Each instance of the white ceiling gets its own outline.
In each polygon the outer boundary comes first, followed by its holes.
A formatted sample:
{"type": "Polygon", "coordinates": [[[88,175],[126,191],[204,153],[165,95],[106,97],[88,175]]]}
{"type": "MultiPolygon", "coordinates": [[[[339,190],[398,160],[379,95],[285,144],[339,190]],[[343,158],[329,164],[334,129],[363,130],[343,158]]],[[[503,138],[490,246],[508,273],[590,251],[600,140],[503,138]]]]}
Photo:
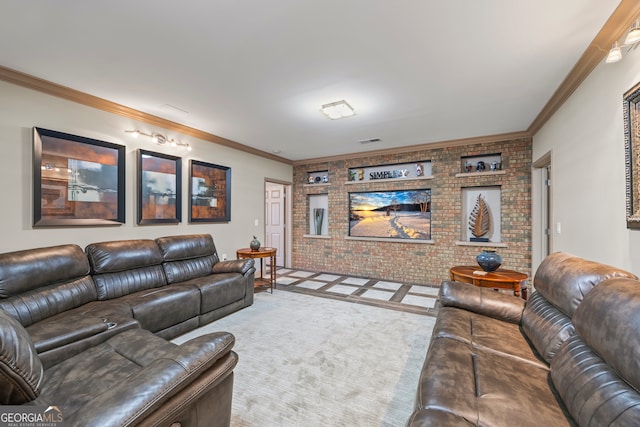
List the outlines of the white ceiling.
{"type": "Polygon", "coordinates": [[[241,143],[292,160],[304,159],[526,130],[618,5],[619,0],[255,0],[114,0],[110,1],[46,0],[0,0],[0,65],[241,143]],[[357,111],[355,117],[332,121],[319,112],[320,105],[345,98],[357,111]],[[382,141],[364,145],[356,141],[379,137],[382,141]]]}

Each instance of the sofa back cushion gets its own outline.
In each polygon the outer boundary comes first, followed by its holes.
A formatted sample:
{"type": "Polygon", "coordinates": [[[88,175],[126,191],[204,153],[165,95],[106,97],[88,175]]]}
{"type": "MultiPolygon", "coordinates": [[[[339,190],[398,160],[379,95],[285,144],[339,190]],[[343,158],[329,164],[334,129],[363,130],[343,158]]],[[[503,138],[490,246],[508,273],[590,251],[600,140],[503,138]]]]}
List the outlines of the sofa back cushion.
{"type": "Polygon", "coordinates": [[[632,274],[617,268],[580,258],[567,253],[557,252],[546,257],[537,270],[534,280],[536,291],[528,301],[522,316],[522,326],[525,333],[543,359],[549,364],[562,344],[574,334],[575,330],[571,321],[571,317],[587,293],[591,291],[598,283],[611,277],[636,277],[632,274]]]}
{"type": "Polygon", "coordinates": [[[97,299],[96,288],[89,274],[89,264],[85,255],[79,246],[70,244],[51,247],[33,249],[0,254],[0,308],[18,320],[24,327],[59,313],[72,309],[97,299]]]}
{"type": "Polygon", "coordinates": [[[591,291],[601,281],[614,277],[623,277],[636,278],[636,276],[621,269],[581,258],[562,252],[556,252],[546,257],[537,270],[534,279],[534,288],[539,292],[553,305],[566,315],[571,317],[587,293],[591,291]]]}
{"type": "Polygon", "coordinates": [[[562,347],[551,363],[551,376],[553,383],[569,412],[580,425],[637,425],[640,418],[640,363],[640,281],[627,278],[614,278],[601,283],[586,296],[572,318],[577,333],[562,347]]]}
{"type": "Polygon", "coordinates": [[[163,266],[168,283],[175,283],[205,276],[211,273],[213,267],[219,260],[213,240],[212,236],[208,234],[196,234],[192,235],[170,236],[156,239],[164,260],[163,266]]]}
{"type": "Polygon", "coordinates": [[[40,388],[44,373],[42,364],[27,332],[17,320],[0,310],[0,405],[18,405],[32,401],[40,394],[40,388]]]}
{"type": "Polygon", "coordinates": [[[167,284],[161,264],[163,259],[157,244],[153,240],[143,239],[115,241],[90,244],[85,249],[97,289],[98,299],[105,300],[119,297],[143,290],[160,287],[167,284]]]}

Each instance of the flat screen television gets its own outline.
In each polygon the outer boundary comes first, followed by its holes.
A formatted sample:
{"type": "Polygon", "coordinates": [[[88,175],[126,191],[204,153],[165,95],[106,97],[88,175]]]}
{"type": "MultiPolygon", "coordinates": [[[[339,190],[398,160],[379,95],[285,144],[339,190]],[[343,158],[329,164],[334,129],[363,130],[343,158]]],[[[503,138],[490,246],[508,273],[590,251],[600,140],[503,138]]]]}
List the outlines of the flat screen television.
{"type": "Polygon", "coordinates": [[[416,190],[382,191],[370,192],[349,192],[349,236],[358,237],[421,240],[431,240],[431,189],[418,189],[416,190]]]}

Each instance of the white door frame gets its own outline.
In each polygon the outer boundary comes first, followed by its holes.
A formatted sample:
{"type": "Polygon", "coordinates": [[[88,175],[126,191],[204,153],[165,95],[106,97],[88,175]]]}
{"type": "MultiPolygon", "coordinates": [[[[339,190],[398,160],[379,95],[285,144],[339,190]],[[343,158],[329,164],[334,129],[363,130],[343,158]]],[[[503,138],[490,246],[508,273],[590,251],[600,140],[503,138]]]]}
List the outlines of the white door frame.
{"type": "Polygon", "coordinates": [[[532,275],[536,270],[546,255],[554,251],[553,239],[554,233],[553,209],[552,202],[553,198],[551,182],[547,182],[549,175],[553,178],[552,163],[552,152],[548,152],[533,162],[532,175],[532,275]]]}
{"type": "MultiPolygon", "coordinates": [[[[290,268],[292,255],[291,253],[292,243],[291,221],[292,215],[292,183],[287,181],[278,180],[278,179],[265,178],[264,182],[263,201],[263,205],[266,209],[266,199],[264,196],[266,193],[266,187],[268,183],[283,185],[285,197],[284,222],[284,229],[285,239],[284,237],[285,253],[283,259],[285,268],[290,268]]],[[[264,229],[262,234],[266,237],[266,220],[263,225],[264,229]]]]}

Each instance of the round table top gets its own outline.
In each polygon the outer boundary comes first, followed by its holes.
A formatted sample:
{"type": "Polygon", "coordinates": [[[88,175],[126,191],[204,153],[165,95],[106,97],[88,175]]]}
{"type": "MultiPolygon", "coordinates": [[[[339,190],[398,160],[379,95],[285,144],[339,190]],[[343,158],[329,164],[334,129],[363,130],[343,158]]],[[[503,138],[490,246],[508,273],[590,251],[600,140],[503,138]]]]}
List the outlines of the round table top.
{"type": "Polygon", "coordinates": [[[257,257],[275,254],[277,249],[270,247],[261,247],[257,250],[253,250],[250,248],[241,248],[236,251],[237,255],[240,255],[252,257],[257,257]]]}
{"type": "Polygon", "coordinates": [[[469,278],[486,279],[498,282],[503,281],[513,282],[514,280],[521,281],[528,279],[528,275],[513,270],[501,269],[491,272],[484,272],[480,266],[456,266],[449,269],[452,273],[469,278]],[[485,273],[487,274],[474,274],[475,272],[485,273]]]}

